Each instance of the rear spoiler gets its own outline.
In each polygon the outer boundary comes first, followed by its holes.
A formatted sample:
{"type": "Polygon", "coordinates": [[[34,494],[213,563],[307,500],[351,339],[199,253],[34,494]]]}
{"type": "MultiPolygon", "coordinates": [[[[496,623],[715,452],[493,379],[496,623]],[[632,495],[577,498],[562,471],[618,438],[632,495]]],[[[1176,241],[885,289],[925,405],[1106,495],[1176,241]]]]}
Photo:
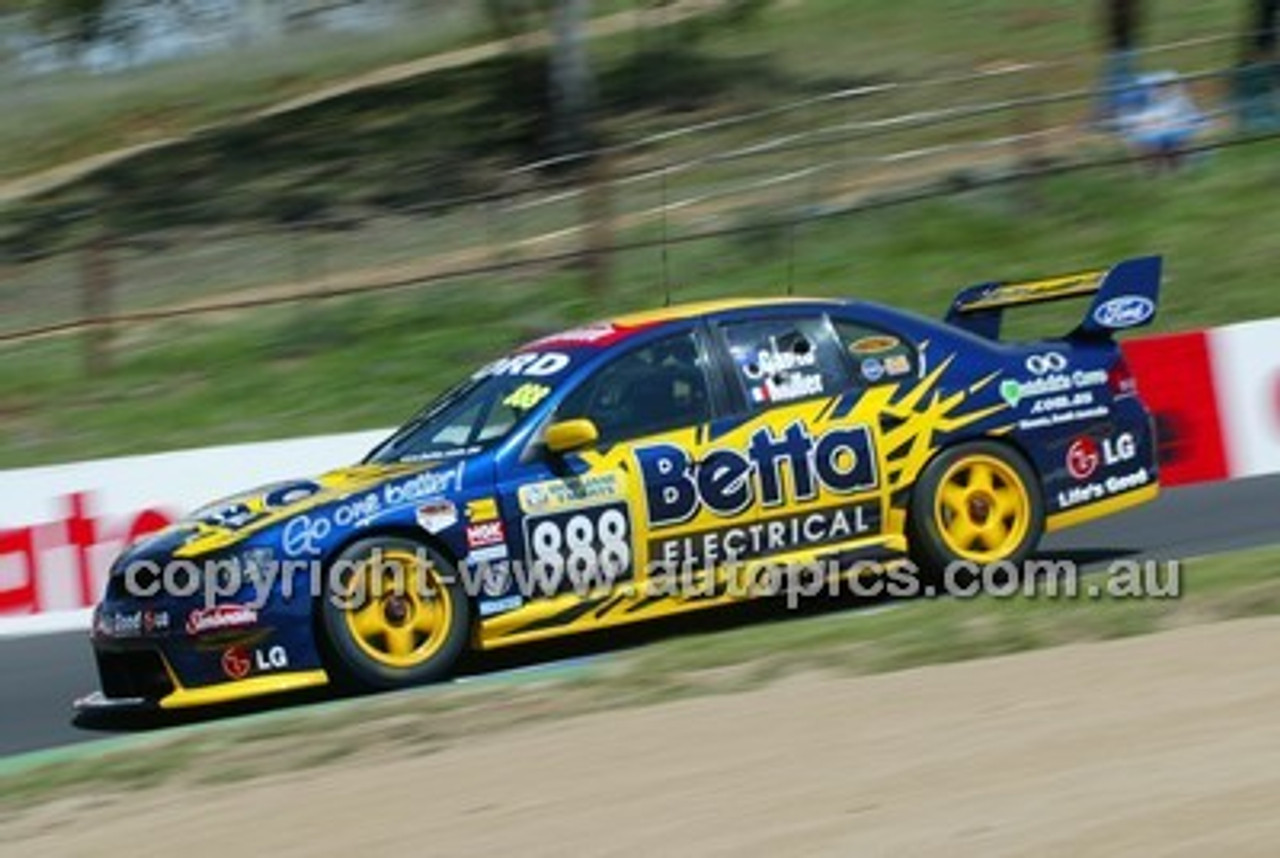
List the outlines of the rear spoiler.
{"type": "Polygon", "coordinates": [[[1004,308],[1044,303],[1093,295],[1093,299],[1083,319],[1068,336],[1083,339],[1108,337],[1115,331],[1148,325],[1155,316],[1158,300],[1162,260],[1158,255],[1126,260],[1109,269],[1100,269],[1028,281],[986,283],[964,289],[954,299],[946,318],[948,323],[989,339],[998,340],[1004,308]]]}

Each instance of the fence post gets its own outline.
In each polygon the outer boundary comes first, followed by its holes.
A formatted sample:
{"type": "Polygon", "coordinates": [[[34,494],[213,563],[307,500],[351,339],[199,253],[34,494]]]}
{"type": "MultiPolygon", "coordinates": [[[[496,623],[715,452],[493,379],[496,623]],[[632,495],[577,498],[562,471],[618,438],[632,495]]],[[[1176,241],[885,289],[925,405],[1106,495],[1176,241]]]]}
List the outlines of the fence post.
{"type": "Polygon", "coordinates": [[[83,247],[81,255],[82,270],[81,285],[82,316],[85,322],[84,337],[84,358],[86,375],[93,376],[109,372],[111,367],[110,341],[112,333],[110,323],[113,283],[110,246],[104,234],[99,232],[83,247]]]}
{"type": "Polygon", "coordinates": [[[614,231],[613,225],[611,173],[609,163],[610,157],[605,151],[598,151],[591,156],[586,168],[586,183],[583,195],[583,216],[585,220],[585,242],[588,297],[597,308],[602,305],[610,290],[614,231]]]}
{"type": "Polygon", "coordinates": [[[1040,138],[1042,132],[1047,126],[1044,120],[1043,107],[1039,100],[1042,88],[1033,84],[1021,89],[1018,97],[1024,99],[1024,104],[1014,110],[1014,124],[1013,128],[1015,155],[1015,170],[1023,174],[1014,184],[1016,204],[1024,213],[1032,213],[1039,210],[1042,202],[1036,174],[1045,166],[1043,142],[1040,138]]]}

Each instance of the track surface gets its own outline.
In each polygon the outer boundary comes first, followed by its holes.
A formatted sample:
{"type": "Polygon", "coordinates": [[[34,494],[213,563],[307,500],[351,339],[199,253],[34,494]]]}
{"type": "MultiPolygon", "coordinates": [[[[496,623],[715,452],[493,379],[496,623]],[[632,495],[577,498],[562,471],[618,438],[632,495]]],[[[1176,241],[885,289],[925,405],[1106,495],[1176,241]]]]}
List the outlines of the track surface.
{"type": "MultiPolygon", "coordinates": [[[[1129,513],[1056,535],[1045,542],[1044,551],[1084,561],[1136,556],[1164,559],[1185,557],[1280,542],[1280,477],[1269,477],[1166,491],[1157,502],[1129,513]]],[[[96,687],[96,678],[86,634],[81,632],[0,641],[0,756],[102,738],[107,731],[83,729],[72,724],[71,701],[96,687]]],[[[569,656],[589,655],[638,645],[688,629],[748,622],[762,611],[778,616],[776,609],[753,606],[746,609],[730,609],[693,618],[663,622],[552,645],[530,647],[471,665],[469,673],[495,672],[569,656]]],[[[258,711],[283,704],[279,701],[243,706],[231,712],[258,711]]],[[[291,701],[303,703],[316,699],[314,695],[291,701]]],[[[226,717],[228,709],[213,715],[226,717]]]]}

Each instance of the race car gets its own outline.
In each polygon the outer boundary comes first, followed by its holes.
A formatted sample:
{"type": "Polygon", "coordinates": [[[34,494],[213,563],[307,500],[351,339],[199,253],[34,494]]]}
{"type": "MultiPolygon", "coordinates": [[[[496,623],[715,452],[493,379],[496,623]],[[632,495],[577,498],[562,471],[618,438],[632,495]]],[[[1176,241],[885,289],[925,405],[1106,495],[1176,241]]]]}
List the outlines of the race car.
{"type": "Polygon", "coordinates": [[[79,702],[82,707],[190,707],[327,684],[372,690],[447,678],[466,649],[486,650],[659,618],[757,596],[730,583],[765,569],[846,569],[858,559],[900,557],[927,571],[955,563],[1018,563],[1034,550],[1042,534],[1117,512],[1157,496],[1154,428],[1113,334],[1148,324],[1156,314],[1161,260],[1146,256],[1098,270],[1024,282],[989,282],[959,292],[944,322],[859,300],[753,299],[677,306],[593,324],[539,339],[481,368],[424,408],[356,464],[317,477],[272,485],[215,503],[127,548],[114,564],[91,630],[102,689],[79,702]],[[1060,338],[1026,342],[1000,341],[1005,309],[1067,299],[1088,303],[1081,319],[1060,338]]]}

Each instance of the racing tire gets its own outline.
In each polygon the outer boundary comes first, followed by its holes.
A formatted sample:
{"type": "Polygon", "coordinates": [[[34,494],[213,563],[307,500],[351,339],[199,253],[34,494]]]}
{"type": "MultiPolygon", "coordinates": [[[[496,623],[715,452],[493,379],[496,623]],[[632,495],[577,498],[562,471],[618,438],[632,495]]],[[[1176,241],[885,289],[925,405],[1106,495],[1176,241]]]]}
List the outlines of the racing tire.
{"type": "Polygon", "coordinates": [[[949,565],[961,561],[982,566],[999,562],[1021,564],[1037,546],[1044,529],[1044,504],[1039,479],[1021,454],[1007,445],[989,441],[968,442],[944,451],[928,464],[917,481],[910,500],[908,541],[911,558],[925,577],[936,581],[949,565]]]}
{"type": "Polygon", "coordinates": [[[453,564],[437,550],[416,540],[387,536],[362,539],[347,547],[332,563],[330,580],[338,584],[323,595],[319,612],[323,647],[333,683],[346,690],[375,690],[401,688],[447,678],[467,646],[472,627],[472,607],[453,564]]]}

